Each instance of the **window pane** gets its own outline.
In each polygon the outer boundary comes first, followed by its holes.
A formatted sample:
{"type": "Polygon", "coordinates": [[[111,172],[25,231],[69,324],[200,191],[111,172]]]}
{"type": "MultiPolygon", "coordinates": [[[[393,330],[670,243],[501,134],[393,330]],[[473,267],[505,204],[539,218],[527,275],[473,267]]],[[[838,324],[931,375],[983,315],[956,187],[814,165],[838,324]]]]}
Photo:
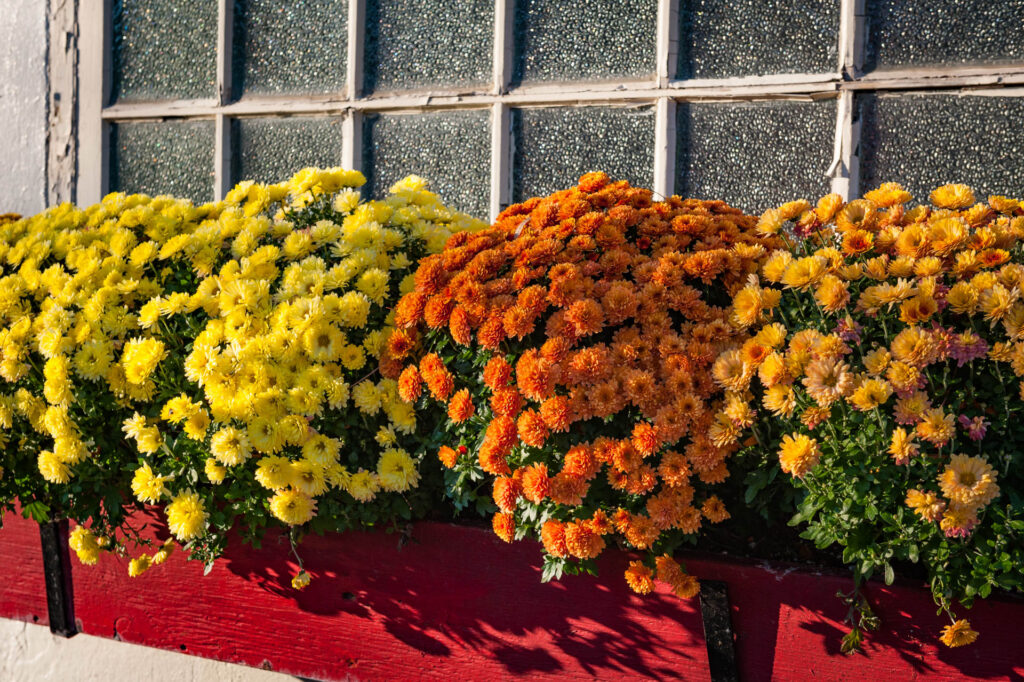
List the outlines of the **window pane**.
{"type": "Polygon", "coordinates": [[[329,93],[344,90],[346,74],[348,0],[235,0],[233,50],[233,87],[236,97],[246,94],[264,95],[298,93],[329,93]]]}
{"type": "Polygon", "coordinates": [[[830,192],[830,181],[825,175],[833,157],[836,110],[835,99],[821,102],[802,102],[784,101],[728,104],[714,103],[679,103],[677,111],[676,193],[684,197],[723,200],[736,207],[756,214],[783,202],[800,198],[815,199],[830,192]]]}
{"type": "Polygon", "coordinates": [[[111,125],[111,169],[110,180],[112,190],[153,195],[169,194],[190,199],[198,203],[213,200],[214,172],[215,126],[212,120],[133,123],[120,123],[111,125]]]}
{"type": "Polygon", "coordinates": [[[218,15],[217,0],[195,0],[187,4],[154,0],[114,0],[112,12],[113,70],[112,95],[114,100],[133,100],[211,98],[216,96],[216,54],[218,15]]]}
{"type": "Polygon", "coordinates": [[[288,179],[297,171],[309,166],[326,167],[338,166],[341,162],[342,146],[341,118],[333,117],[311,117],[307,118],[257,119],[237,119],[232,122],[232,177],[234,182],[249,180],[266,183],[273,183],[288,179]]]}
{"type": "Polygon", "coordinates": [[[907,65],[957,65],[1024,60],[1024,41],[1021,37],[1021,27],[1024,23],[1024,0],[965,0],[937,3],[924,0],[867,0],[868,30],[866,70],[907,65]]]}
{"type": "Polygon", "coordinates": [[[514,82],[601,79],[640,78],[653,75],[655,68],[655,49],[657,0],[601,0],[568,5],[558,0],[518,0],[516,4],[514,82]]]}
{"type": "Polygon", "coordinates": [[[460,85],[477,85],[489,83],[493,76],[492,59],[494,28],[494,3],[490,0],[460,0],[456,2],[438,2],[434,0],[366,0],[367,27],[364,49],[365,91],[391,90],[440,86],[448,88],[460,85]]]}
{"type": "Polygon", "coordinates": [[[655,116],[653,106],[633,108],[591,107],[534,108],[513,109],[512,116],[515,149],[513,168],[513,200],[521,201],[532,196],[542,196],[574,185],[583,173],[603,170],[614,180],[625,179],[635,186],[649,188],[653,181],[653,152],[655,144],[655,116]]]}
{"type": "Polygon", "coordinates": [[[392,184],[410,174],[417,174],[430,181],[430,186],[449,206],[486,219],[489,202],[490,172],[490,131],[488,110],[475,111],[449,111],[426,114],[367,115],[364,119],[363,134],[364,171],[367,178],[366,194],[378,197],[383,196],[392,184]]]}
{"type": "Polygon", "coordinates": [[[1024,184],[1024,126],[1024,99],[1004,97],[868,95],[858,96],[858,110],[861,118],[860,155],[860,187],[862,191],[870,190],[887,181],[900,182],[920,203],[926,203],[931,190],[943,184],[954,182],[969,184],[981,199],[990,194],[1020,195],[1024,184]]]}
{"type": "Polygon", "coordinates": [[[724,2],[720,0],[681,0],[679,12],[679,49],[677,77],[681,79],[714,78],[792,73],[816,73],[835,72],[838,68],[839,0],[804,0],[798,3],[787,0],[746,0],[742,3],[724,2]]]}

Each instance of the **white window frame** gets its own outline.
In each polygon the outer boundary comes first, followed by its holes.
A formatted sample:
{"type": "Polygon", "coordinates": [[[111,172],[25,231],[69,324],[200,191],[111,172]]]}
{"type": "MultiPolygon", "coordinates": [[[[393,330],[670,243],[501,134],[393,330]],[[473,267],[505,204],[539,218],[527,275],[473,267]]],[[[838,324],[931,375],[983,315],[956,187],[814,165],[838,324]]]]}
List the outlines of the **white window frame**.
{"type": "Polygon", "coordinates": [[[362,115],[379,112],[426,112],[456,109],[489,109],[491,113],[491,174],[489,206],[491,220],[511,201],[512,150],[510,112],[513,107],[600,105],[627,106],[651,105],[656,110],[653,191],[666,196],[675,193],[676,103],[693,101],[812,100],[837,99],[833,162],[826,172],[833,190],[848,198],[859,194],[859,124],[854,122],[854,94],[859,91],[897,90],[918,93],[1021,96],[1024,83],[1024,62],[979,66],[903,68],[863,74],[865,0],[841,0],[837,69],[827,73],[765,75],[720,79],[674,80],[678,48],[678,0],[657,0],[656,70],[651,78],[619,82],[584,82],[511,86],[515,0],[495,0],[492,83],[472,92],[439,89],[365,96],[361,94],[365,0],[349,0],[346,92],[342,94],[231,98],[233,0],[219,0],[216,99],[118,103],[108,106],[111,81],[111,0],[80,0],[77,31],[79,38],[79,104],[77,173],[51,162],[50,178],[71,195],[67,183],[77,179],[76,198],[81,204],[97,201],[109,190],[109,125],[118,122],[173,118],[215,120],[216,130],[214,197],[221,198],[231,185],[231,118],[250,116],[329,115],[343,117],[342,164],[352,169],[362,169],[362,115]]]}

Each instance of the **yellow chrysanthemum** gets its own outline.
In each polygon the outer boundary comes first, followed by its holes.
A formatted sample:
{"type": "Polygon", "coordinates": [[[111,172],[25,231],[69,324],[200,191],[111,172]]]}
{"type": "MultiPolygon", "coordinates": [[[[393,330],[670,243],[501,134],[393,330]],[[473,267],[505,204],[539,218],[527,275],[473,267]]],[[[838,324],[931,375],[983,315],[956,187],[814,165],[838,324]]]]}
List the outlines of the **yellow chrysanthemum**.
{"type": "Polygon", "coordinates": [[[929,199],[933,205],[945,209],[957,210],[969,207],[975,203],[975,198],[972,190],[969,186],[961,184],[948,184],[937,188],[931,192],[929,199]]]}
{"type": "Polygon", "coordinates": [[[72,530],[69,535],[69,546],[76,554],[80,562],[87,565],[93,565],[97,564],[100,547],[97,537],[88,529],[79,525],[72,530]]]}
{"type": "Polygon", "coordinates": [[[179,541],[184,542],[200,537],[205,534],[208,515],[202,501],[197,493],[190,491],[185,491],[175,496],[165,510],[170,531],[179,541]]]}
{"type": "Polygon", "coordinates": [[[941,634],[940,639],[942,643],[951,648],[972,644],[977,638],[979,633],[971,629],[969,621],[965,619],[956,620],[953,624],[944,627],[941,634]]]}
{"type": "Polygon", "coordinates": [[[944,497],[960,505],[978,507],[986,505],[998,496],[997,473],[985,459],[981,457],[958,454],[953,455],[948,465],[940,475],[938,481],[944,497]]]}
{"type": "Polygon", "coordinates": [[[399,449],[389,449],[382,454],[378,462],[377,471],[382,490],[397,492],[404,492],[417,486],[419,481],[419,473],[413,460],[405,450],[399,449]]]}
{"type": "Polygon", "coordinates": [[[211,437],[210,446],[210,452],[217,460],[227,466],[236,466],[247,460],[251,455],[251,448],[245,432],[233,427],[224,427],[218,431],[211,437]]]}
{"type": "Polygon", "coordinates": [[[797,478],[803,478],[817,463],[820,457],[820,451],[816,440],[802,434],[788,434],[782,440],[779,452],[780,465],[783,471],[797,478]]]}
{"type": "Polygon", "coordinates": [[[316,501],[304,492],[293,488],[286,488],[277,492],[270,500],[270,510],[275,518],[291,526],[300,525],[309,521],[316,513],[316,501]]]}
{"type": "Polygon", "coordinates": [[[155,474],[148,463],[137,469],[133,477],[131,485],[133,493],[140,502],[156,503],[165,495],[169,493],[165,485],[167,478],[155,474]]]}

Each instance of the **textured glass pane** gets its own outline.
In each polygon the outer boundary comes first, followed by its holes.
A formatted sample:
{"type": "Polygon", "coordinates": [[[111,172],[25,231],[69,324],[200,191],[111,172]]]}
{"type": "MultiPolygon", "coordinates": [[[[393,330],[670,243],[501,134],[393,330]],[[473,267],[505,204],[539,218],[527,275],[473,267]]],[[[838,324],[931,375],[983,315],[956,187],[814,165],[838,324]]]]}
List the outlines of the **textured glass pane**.
{"type": "Polygon", "coordinates": [[[206,120],[133,123],[119,123],[111,126],[111,186],[114,191],[154,195],[169,194],[199,202],[211,201],[213,197],[214,174],[215,122],[206,120]]]}
{"type": "Polygon", "coordinates": [[[677,77],[682,79],[697,78],[723,78],[740,76],[791,73],[816,73],[836,71],[838,58],[839,0],[743,0],[739,2],[723,2],[719,0],[681,0],[679,15],[679,49],[677,77]]]}
{"type": "Polygon", "coordinates": [[[279,182],[288,178],[302,168],[311,166],[328,167],[338,166],[341,162],[342,142],[341,118],[312,118],[252,119],[237,119],[232,122],[232,181],[251,180],[267,183],[279,182]]]}
{"type": "Polygon", "coordinates": [[[568,3],[558,0],[517,0],[515,16],[515,56],[513,80],[517,82],[532,81],[578,81],[591,79],[612,80],[623,78],[640,78],[654,74],[657,0],[604,0],[568,3]]]}
{"type": "Polygon", "coordinates": [[[492,0],[460,0],[456,2],[438,2],[434,0],[366,0],[367,25],[364,49],[365,91],[422,88],[436,86],[478,85],[489,83],[493,75],[492,60],[494,28],[494,4],[492,0]]]}
{"type": "Polygon", "coordinates": [[[990,194],[1021,195],[1024,191],[1024,103],[1021,98],[952,96],[888,96],[864,95],[858,97],[858,108],[861,118],[860,149],[860,189],[870,190],[887,181],[900,182],[919,202],[926,203],[931,189],[952,182],[969,184],[981,198],[990,194]]]}
{"type": "Polygon", "coordinates": [[[478,111],[452,111],[422,114],[368,115],[364,118],[363,141],[364,172],[367,178],[366,193],[376,197],[384,195],[392,184],[410,174],[420,175],[430,181],[430,186],[449,206],[486,219],[489,202],[490,172],[490,139],[489,110],[478,111]]]}
{"type": "Polygon", "coordinates": [[[348,0],[235,0],[233,51],[233,87],[236,97],[246,94],[329,93],[344,90],[346,74],[348,0]]]}
{"type": "Polygon", "coordinates": [[[532,196],[543,196],[574,185],[583,173],[603,170],[614,180],[626,180],[638,187],[651,187],[653,180],[653,158],[655,142],[655,115],[652,107],[626,108],[596,107],[514,108],[512,118],[515,150],[513,169],[513,200],[521,201],[532,196]]]}
{"type": "Polygon", "coordinates": [[[959,0],[955,2],[937,2],[926,0],[867,0],[868,30],[866,70],[896,66],[955,65],[1024,60],[1024,28],[1024,0],[959,0]]]}
{"type": "Polygon", "coordinates": [[[216,56],[218,13],[218,0],[191,0],[188,4],[158,0],[115,0],[113,7],[113,98],[124,100],[207,98],[216,97],[216,56]]]}
{"type": "Polygon", "coordinates": [[[748,212],[757,213],[783,202],[799,198],[816,199],[830,191],[830,181],[825,175],[833,156],[836,110],[835,99],[821,102],[797,102],[785,101],[729,104],[715,103],[679,103],[677,111],[676,193],[682,196],[703,199],[719,199],[748,212]]]}

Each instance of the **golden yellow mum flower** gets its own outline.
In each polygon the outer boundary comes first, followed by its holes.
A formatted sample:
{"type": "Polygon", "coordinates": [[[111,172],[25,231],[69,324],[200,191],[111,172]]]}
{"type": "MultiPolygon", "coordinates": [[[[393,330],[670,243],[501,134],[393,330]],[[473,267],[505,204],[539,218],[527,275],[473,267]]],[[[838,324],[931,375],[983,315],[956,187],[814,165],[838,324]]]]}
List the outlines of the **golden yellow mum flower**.
{"type": "Polygon", "coordinates": [[[901,427],[894,429],[888,451],[898,465],[907,464],[911,458],[917,455],[919,451],[919,446],[913,442],[913,436],[907,432],[904,428],[901,427]]]}
{"type": "Polygon", "coordinates": [[[139,501],[143,502],[154,503],[158,502],[164,494],[169,494],[164,484],[167,478],[155,474],[149,464],[147,463],[137,469],[133,477],[131,485],[133,493],[139,501]]]}
{"type": "Polygon", "coordinates": [[[938,478],[939,485],[946,498],[961,505],[978,507],[986,505],[998,496],[997,473],[985,459],[981,457],[958,454],[952,456],[950,462],[938,478]]]}
{"type": "Polygon", "coordinates": [[[166,351],[163,342],[157,339],[136,337],[126,343],[122,355],[121,363],[123,367],[126,380],[131,384],[143,384],[157,366],[166,356],[166,351]]]}
{"type": "Polygon", "coordinates": [[[263,487],[273,490],[278,490],[292,486],[293,474],[290,461],[285,457],[271,455],[260,459],[255,474],[255,478],[263,487]]]}
{"type": "Polygon", "coordinates": [[[979,633],[971,629],[969,621],[965,619],[956,620],[953,624],[944,627],[940,639],[947,646],[953,648],[973,643],[977,638],[979,633]]]}
{"type": "Polygon", "coordinates": [[[804,290],[818,282],[827,271],[828,261],[824,256],[815,255],[802,258],[791,263],[786,269],[782,277],[782,283],[788,287],[800,290],[804,290]]]}
{"type": "Polygon", "coordinates": [[[137,577],[146,571],[153,564],[150,556],[144,554],[137,558],[133,558],[129,563],[128,573],[130,577],[137,577]]]}
{"type": "Polygon", "coordinates": [[[368,502],[373,499],[380,488],[380,482],[377,473],[361,469],[350,476],[347,483],[346,489],[352,497],[361,502],[368,502]]]}
{"type": "Polygon", "coordinates": [[[812,439],[803,434],[790,434],[783,437],[779,453],[780,465],[783,471],[797,478],[803,478],[817,463],[820,458],[820,452],[816,439],[812,439]]]}
{"type": "Polygon", "coordinates": [[[382,489],[387,491],[404,492],[417,486],[419,481],[419,474],[415,463],[406,451],[401,449],[389,449],[382,454],[378,462],[377,471],[382,489]]]}
{"type": "Polygon", "coordinates": [[[869,379],[861,384],[852,394],[849,400],[858,410],[865,411],[873,409],[887,402],[893,392],[892,388],[888,382],[880,379],[869,379]]]}
{"type": "Polygon", "coordinates": [[[316,503],[313,498],[301,491],[293,488],[287,488],[277,492],[270,502],[270,510],[274,517],[291,526],[300,525],[309,521],[315,515],[316,503]]]}
{"type": "Polygon", "coordinates": [[[912,195],[904,189],[900,184],[891,182],[881,184],[877,189],[866,192],[863,197],[880,207],[885,208],[906,203],[912,199],[912,195]]]}
{"type": "Polygon", "coordinates": [[[64,484],[68,482],[72,477],[72,472],[66,463],[62,461],[50,450],[44,450],[39,452],[37,459],[38,470],[45,480],[51,483],[64,484]]]}
{"type": "Polygon", "coordinates": [[[242,431],[233,427],[224,427],[218,431],[211,437],[210,448],[211,454],[219,461],[227,466],[234,466],[242,463],[250,457],[251,450],[247,435],[242,431]]]}
{"type": "Polygon", "coordinates": [[[963,209],[969,207],[975,203],[975,197],[973,191],[969,186],[962,184],[948,184],[937,188],[931,192],[929,199],[931,203],[937,207],[945,209],[956,210],[963,209]]]}
{"type": "Polygon", "coordinates": [[[76,526],[69,535],[69,546],[76,554],[80,562],[87,565],[92,565],[97,564],[100,545],[95,535],[88,529],[83,526],[76,526]]]}
{"type": "Polygon", "coordinates": [[[200,537],[205,533],[208,515],[202,501],[197,493],[190,491],[186,491],[176,495],[166,509],[166,514],[170,531],[179,541],[184,542],[200,537]]]}
{"type": "Polygon", "coordinates": [[[293,589],[301,590],[308,586],[311,580],[311,575],[304,570],[300,570],[293,578],[291,582],[293,589]]]}
{"type": "Polygon", "coordinates": [[[211,457],[205,460],[204,468],[204,472],[212,484],[219,485],[224,481],[227,473],[227,468],[219,463],[217,460],[211,457]]]}

